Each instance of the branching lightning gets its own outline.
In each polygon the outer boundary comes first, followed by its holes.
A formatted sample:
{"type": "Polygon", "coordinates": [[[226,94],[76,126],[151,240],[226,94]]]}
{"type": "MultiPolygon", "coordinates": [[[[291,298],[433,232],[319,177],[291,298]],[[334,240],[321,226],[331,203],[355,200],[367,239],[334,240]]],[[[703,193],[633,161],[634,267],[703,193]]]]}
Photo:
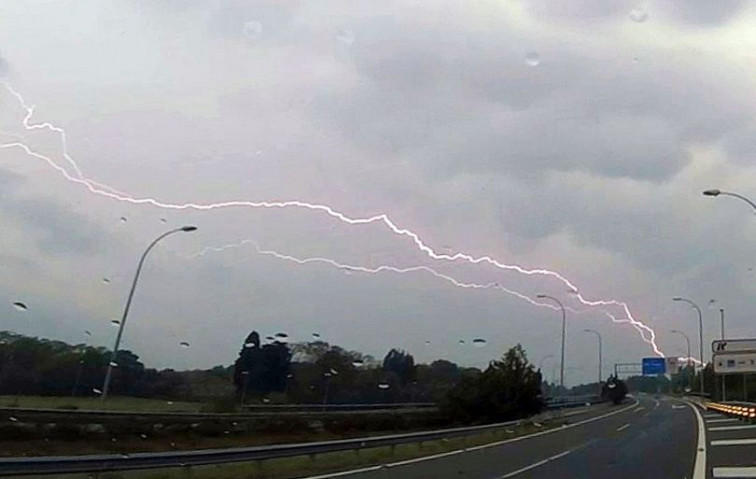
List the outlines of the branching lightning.
{"type": "MultiPolygon", "coordinates": [[[[546,269],[527,269],[521,266],[503,263],[489,256],[477,256],[467,253],[442,254],[437,252],[425,243],[418,234],[393,222],[386,213],[363,218],[352,218],[328,205],[311,203],[299,200],[281,201],[258,201],[236,200],[205,204],[195,203],[170,203],[151,197],[136,197],[85,177],[68,150],[66,134],[64,129],[49,123],[30,123],[36,109],[25,102],[22,96],[7,83],[3,83],[5,88],[26,112],[22,124],[26,131],[45,129],[58,134],[61,140],[63,157],[73,170],[73,174],[58,164],[50,157],[32,149],[17,136],[15,140],[7,143],[0,143],[0,149],[20,149],[30,156],[45,162],[70,182],[83,186],[91,193],[104,197],[136,205],[151,205],[158,208],[176,210],[196,210],[201,211],[237,207],[274,209],[301,208],[324,213],[333,218],[350,225],[382,224],[395,235],[408,238],[417,249],[433,260],[459,261],[471,264],[486,264],[502,270],[512,271],[529,276],[535,275],[552,277],[574,292],[572,296],[585,306],[600,307],[616,323],[627,323],[636,329],[643,340],[651,346],[656,354],[664,356],[657,345],[654,331],[642,322],[634,318],[627,304],[616,300],[587,300],[575,285],[560,273],[546,269]],[[603,309],[607,307],[620,307],[625,316],[620,319],[603,309]]],[[[510,292],[540,306],[544,305],[520,293],[510,292]]],[[[401,272],[402,268],[385,266],[383,270],[401,272]]],[[[450,281],[451,277],[435,272],[440,278],[450,281]]],[[[427,267],[414,267],[416,270],[435,271],[427,267]]],[[[317,259],[322,262],[330,260],[323,258],[317,259]]]]}

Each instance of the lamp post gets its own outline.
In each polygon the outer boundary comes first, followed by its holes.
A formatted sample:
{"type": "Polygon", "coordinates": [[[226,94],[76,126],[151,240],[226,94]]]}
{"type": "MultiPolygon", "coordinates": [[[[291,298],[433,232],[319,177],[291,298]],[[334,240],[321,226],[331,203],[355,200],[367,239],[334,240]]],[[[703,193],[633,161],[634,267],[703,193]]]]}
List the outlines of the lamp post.
{"type": "MultiPolygon", "coordinates": [[[[687,334],[681,331],[677,330],[672,330],[669,332],[679,334],[683,336],[686,342],[687,350],[687,369],[689,376],[691,373],[690,369],[691,363],[691,351],[690,340],[687,334]]],[[[692,375],[689,378],[689,386],[692,391],[692,375]]]]}
{"type": "Polygon", "coordinates": [[[602,371],[602,338],[601,334],[597,331],[592,329],[584,329],[584,332],[591,333],[595,334],[598,339],[598,378],[599,396],[601,391],[602,371]]]}
{"type": "Polygon", "coordinates": [[[102,401],[106,399],[111,381],[113,364],[115,363],[117,357],[117,353],[125,326],[128,314],[138,281],[143,265],[147,255],[158,242],[169,235],[180,232],[192,232],[197,230],[197,226],[183,226],[183,227],[168,231],[159,236],[154,240],[149,245],[141,256],[132,284],[127,300],[116,338],[115,343],[108,366],[102,389],[102,401]]]}
{"type": "Polygon", "coordinates": [[[679,297],[674,297],[673,301],[685,302],[689,304],[697,311],[699,322],[699,346],[700,360],[702,365],[702,369],[700,379],[700,392],[703,396],[704,392],[704,377],[705,363],[703,349],[703,327],[702,314],[701,310],[697,304],[690,300],[685,298],[679,297]]]}
{"type": "Polygon", "coordinates": [[[565,345],[566,323],[566,312],[564,307],[562,303],[556,298],[552,296],[544,294],[539,294],[536,298],[543,299],[548,299],[553,301],[558,304],[562,314],[562,325],[561,348],[560,376],[560,387],[563,391],[564,387],[564,377],[565,355],[565,345]]]}

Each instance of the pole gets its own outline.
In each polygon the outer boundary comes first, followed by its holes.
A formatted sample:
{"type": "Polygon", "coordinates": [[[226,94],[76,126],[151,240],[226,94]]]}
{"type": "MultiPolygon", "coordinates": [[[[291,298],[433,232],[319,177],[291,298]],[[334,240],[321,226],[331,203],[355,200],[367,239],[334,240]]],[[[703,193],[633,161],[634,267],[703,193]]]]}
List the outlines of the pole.
{"type": "Polygon", "coordinates": [[[685,302],[691,305],[696,311],[698,315],[699,323],[699,349],[700,359],[702,367],[700,378],[700,392],[702,396],[704,393],[704,382],[705,362],[704,357],[703,334],[703,325],[702,314],[701,310],[695,302],[685,298],[677,297],[672,299],[675,301],[680,301],[685,302]]]}
{"type": "Polygon", "coordinates": [[[564,377],[565,355],[565,347],[566,325],[566,312],[564,307],[562,303],[555,297],[543,294],[539,294],[536,298],[545,299],[550,299],[558,304],[562,314],[562,326],[561,349],[560,376],[560,389],[564,390],[564,377]]]}
{"type": "Polygon", "coordinates": [[[128,314],[142,268],[147,255],[156,244],[164,238],[174,233],[181,232],[191,232],[198,228],[191,226],[185,226],[164,233],[151,242],[142,255],[139,262],[131,287],[119,327],[114,346],[107,369],[103,385],[101,398],[103,402],[107,396],[112,376],[113,365],[116,361],[117,357],[117,353],[126,323],[128,314]]]}
{"type": "MultiPolygon", "coordinates": [[[[724,308],[719,308],[720,315],[721,337],[723,341],[725,338],[724,315],[724,308]]],[[[726,401],[726,375],[722,374],[722,402],[726,401]]]]}

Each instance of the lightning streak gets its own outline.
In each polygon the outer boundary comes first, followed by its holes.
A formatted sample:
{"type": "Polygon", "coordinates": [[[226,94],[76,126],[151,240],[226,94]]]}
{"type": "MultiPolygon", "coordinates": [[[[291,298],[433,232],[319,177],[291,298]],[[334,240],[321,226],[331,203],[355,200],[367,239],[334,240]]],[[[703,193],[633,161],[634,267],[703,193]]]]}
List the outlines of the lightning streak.
{"type": "Polygon", "coordinates": [[[205,204],[195,203],[168,203],[152,197],[135,197],[85,177],[68,151],[65,130],[49,123],[30,124],[35,108],[27,104],[21,95],[6,83],[3,83],[7,91],[15,97],[26,113],[22,123],[26,130],[46,129],[59,134],[61,139],[63,157],[72,167],[75,174],[70,173],[49,157],[36,151],[21,141],[0,144],[0,149],[20,149],[28,155],[43,161],[62,175],[67,180],[85,187],[91,193],[112,199],[136,205],[151,205],[162,209],[207,211],[217,209],[238,207],[255,208],[301,208],[321,212],[346,224],[353,225],[384,224],[394,235],[409,238],[416,248],[433,260],[463,261],[469,264],[487,264],[502,270],[512,271],[529,276],[546,276],[554,278],[575,292],[573,296],[586,306],[603,307],[615,306],[622,309],[626,318],[620,319],[612,318],[616,322],[627,322],[639,332],[642,339],[652,347],[656,354],[664,356],[656,344],[654,331],[642,322],[634,318],[626,303],[615,300],[588,300],[581,294],[576,286],[560,273],[546,269],[527,269],[518,265],[503,263],[490,256],[477,256],[467,253],[444,254],[436,252],[422,240],[418,234],[393,222],[386,213],[362,218],[354,218],[336,210],[330,206],[297,200],[285,201],[256,201],[236,200],[205,204]]]}

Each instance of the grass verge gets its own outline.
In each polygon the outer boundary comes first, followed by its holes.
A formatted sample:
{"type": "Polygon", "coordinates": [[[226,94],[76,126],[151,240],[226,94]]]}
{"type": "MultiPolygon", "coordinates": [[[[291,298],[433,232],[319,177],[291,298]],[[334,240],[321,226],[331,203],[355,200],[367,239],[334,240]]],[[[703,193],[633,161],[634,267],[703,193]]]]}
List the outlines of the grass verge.
{"type": "Polygon", "coordinates": [[[203,403],[180,402],[119,396],[111,396],[104,402],[95,397],[56,397],[34,396],[0,396],[0,406],[5,407],[54,409],[69,409],[141,412],[200,412],[203,403]]]}

